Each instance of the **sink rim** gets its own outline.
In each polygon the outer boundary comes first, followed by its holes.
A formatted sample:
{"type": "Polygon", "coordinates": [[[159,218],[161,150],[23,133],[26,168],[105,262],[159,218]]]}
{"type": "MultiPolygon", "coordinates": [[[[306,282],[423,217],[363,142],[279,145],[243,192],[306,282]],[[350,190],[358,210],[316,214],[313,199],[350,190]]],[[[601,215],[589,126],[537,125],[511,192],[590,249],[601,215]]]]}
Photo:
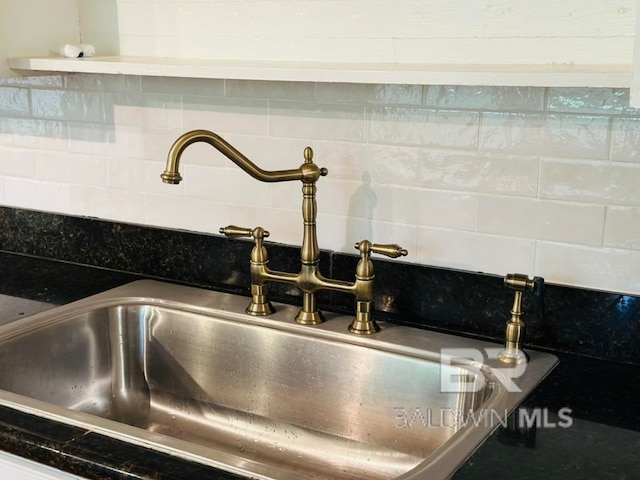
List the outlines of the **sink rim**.
{"type": "MultiPolygon", "coordinates": [[[[253,317],[243,313],[248,299],[240,296],[151,280],[140,280],[40,313],[0,327],[0,342],[97,309],[121,306],[155,306],[217,317],[222,320],[270,328],[329,341],[350,344],[438,363],[441,358],[434,348],[442,345],[460,348],[497,348],[497,344],[458,336],[381,322],[382,330],[374,336],[364,337],[348,333],[347,328],[351,321],[349,316],[327,313],[327,322],[314,326],[298,325],[293,319],[298,308],[276,303],[277,313],[268,317],[253,317]]],[[[278,473],[278,478],[296,478],[293,474],[285,475],[244,457],[214,450],[194,443],[155,433],[112,420],[82,412],[75,411],[43,401],[0,389],[0,404],[31,414],[96,432],[117,439],[241,475],[249,475],[253,478],[274,478],[274,473],[278,473]],[[239,463],[253,468],[233,467],[239,463]]],[[[461,428],[413,469],[397,477],[399,479],[422,478],[448,478],[499,424],[494,426],[480,425],[468,425],[461,428]]],[[[505,368],[496,361],[489,360],[483,364],[462,360],[452,363],[476,371],[480,369],[487,378],[499,381],[481,408],[499,411],[513,411],[526,396],[551,370],[558,360],[551,354],[531,351],[527,373],[516,381],[522,392],[508,392],[502,383],[503,373],[495,368],[505,368]]]]}

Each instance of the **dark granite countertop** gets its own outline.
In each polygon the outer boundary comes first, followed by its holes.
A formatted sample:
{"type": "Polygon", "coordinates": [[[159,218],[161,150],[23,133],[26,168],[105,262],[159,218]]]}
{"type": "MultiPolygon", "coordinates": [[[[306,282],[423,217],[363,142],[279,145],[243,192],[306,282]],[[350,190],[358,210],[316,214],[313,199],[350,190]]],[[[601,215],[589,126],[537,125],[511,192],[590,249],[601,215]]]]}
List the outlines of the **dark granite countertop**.
{"type": "MultiPolygon", "coordinates": [[[[640,367],[627,364],[562,353],[553,352],[560,358],[560,364],[523,404],[523,408],[536,409],[548,413],[546,428],[528,429],[520,427],[500,428],[485,442],[454,476],[454,480],[471,479],[497,479],[516,476],[521,479],[640,479],[640,416],[638,388],[640,381],[640,367]],[[570,409],[571,426],[561,429],[561,413],[570,409]]],[[[23,413],[0,406],[0,449],[88,478],[141,479],[236,479],[235,475],[108,438],[104,436],[23,413]]],[[[47,307],[67,303],[143,277],[111,270],[0,252],[0,294],[15,308],[4,310],[12,316],[4,321],[14,320],[47,307]]]]}

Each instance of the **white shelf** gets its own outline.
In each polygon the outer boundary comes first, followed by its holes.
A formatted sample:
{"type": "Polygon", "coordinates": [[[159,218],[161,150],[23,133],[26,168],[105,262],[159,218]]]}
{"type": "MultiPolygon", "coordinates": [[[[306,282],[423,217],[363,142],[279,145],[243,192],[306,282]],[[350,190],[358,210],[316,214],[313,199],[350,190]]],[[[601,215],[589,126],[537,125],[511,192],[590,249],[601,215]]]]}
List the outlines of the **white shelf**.
{"type": "Polygon", "coordinates": [[[72,59],[56,57],[9,58],[9,66],[23,74],[30,72],[70,72],[200,78],[320,82],[465,85],[588,87],[631,87],[632,69],[630,65],[602,66],[598,65],[459,65],[389,64],[350,64],[342,63],[234,61],[141,57],[128,57],[111,56],[72,59]]]}

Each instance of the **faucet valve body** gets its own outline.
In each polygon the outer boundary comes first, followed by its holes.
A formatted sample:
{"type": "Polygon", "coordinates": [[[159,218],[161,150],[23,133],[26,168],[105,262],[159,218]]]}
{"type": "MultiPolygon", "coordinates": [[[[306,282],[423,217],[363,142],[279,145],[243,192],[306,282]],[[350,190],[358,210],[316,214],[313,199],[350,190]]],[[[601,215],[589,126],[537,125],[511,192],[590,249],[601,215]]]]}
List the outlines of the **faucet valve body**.
{"type": "Polygon", "coordinates": [[[407,250],[403,249],[398,244],[374,244],[367,240],[363,240],[355,244],[355,249],[359,250],[361,258],[356,268],[356,314],[349,328],[350,332],[361,335],[368,335],[377,332],[380,328],[372,317],[374,304],[373,283],[375,277],[373,263],[370,258],[371,253],[377,253],[393,258],[397,258],[408,254],[407,250]]]}
{"type": "MultiPolygon", "coordinates": [[[[220,233],[230,238],[249,237],[254,239],[255,243],[251,253],[251,264],[253,269],[254,265],[260,267],[266,267],[268,263],[268,258],[267,251],[263,243],[263,239],[269,237],[269,232],[265,230],[261,227],[257,227],[253,229],[234,226],[230,225],[219,230],[220,233]]],[[[268,299],[268,284],[265,282],[252,282],[251,289],[252,300],[245,310],[248,314],[256,316],[266,316],[276,312],[276,310],[268,299]]]]}

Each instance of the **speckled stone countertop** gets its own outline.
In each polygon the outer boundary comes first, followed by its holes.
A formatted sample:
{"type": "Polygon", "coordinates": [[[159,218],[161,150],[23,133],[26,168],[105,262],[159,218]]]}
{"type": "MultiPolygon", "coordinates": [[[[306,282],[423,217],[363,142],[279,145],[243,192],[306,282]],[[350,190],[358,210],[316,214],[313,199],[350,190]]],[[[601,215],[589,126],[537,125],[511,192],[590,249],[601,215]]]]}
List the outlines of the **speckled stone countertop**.
{"type": "MultiPolygon", "coordinates": [[[[500,428],[485,442],[454,476],[454,480],[471,479],[497,479],[515,476],[520,479],[640,479],[640,416],[638,388],[640,381],[640,366],[609,361],[555,351],[561,363],[525,402],[523,406],[548,410],[550,424],[558,424],[557,412],[563,408],[570,408],[572,424],[569,428],[539,428],[535,430],[500,428]]],[[[0,411],[0,449],[40,462],[83,477],[97,479],[236,479],[235,475],[115,440],[96,433],[65,425],[2,407],[0,411]]],[[[9,302],[12,296],[17,299],[9,320],[18,320],[33,311],[26,311],[31,307],[41,309],[67,303],[145,276],[8,253],[0,253],[0,293],[9,302]]]]}

